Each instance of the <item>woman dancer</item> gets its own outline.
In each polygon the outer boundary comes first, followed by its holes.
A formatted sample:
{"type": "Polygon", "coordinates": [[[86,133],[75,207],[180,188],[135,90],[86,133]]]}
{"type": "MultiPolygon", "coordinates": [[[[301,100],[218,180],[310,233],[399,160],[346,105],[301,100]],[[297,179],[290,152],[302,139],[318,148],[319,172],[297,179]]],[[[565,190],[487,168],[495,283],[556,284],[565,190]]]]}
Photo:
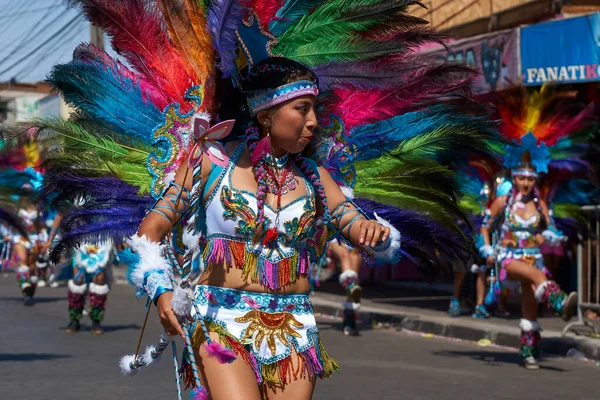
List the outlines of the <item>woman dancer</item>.
{"type": "Polygon", "coordinates": [[[489,217],[480,230],[486,244],[479,250],[486,258],[488,265],[498,264],[499,268],[498,280],[502,286],[514,290],[520,282],[522,293],[521,345],[520,352],[526,369],[537,369],[540,356],[540,327],[537,321],[538,303],[545,303],[566,321],[572,318],[576,311],[577,295],[574,291],[567,296],[555,282],[548,280],[539,246],[547,240],[556,241],[560,237],[555,228],[549,214],[547,204],[541,199],[536,187],[537,171],[531,164],[526,163],[517,166],[512,170],[513,188],[509,195],[496,198],[490,208],[489,217]],[[490,237],[497,238],[497,245],[495,249],[491,246],[490,237]]]}

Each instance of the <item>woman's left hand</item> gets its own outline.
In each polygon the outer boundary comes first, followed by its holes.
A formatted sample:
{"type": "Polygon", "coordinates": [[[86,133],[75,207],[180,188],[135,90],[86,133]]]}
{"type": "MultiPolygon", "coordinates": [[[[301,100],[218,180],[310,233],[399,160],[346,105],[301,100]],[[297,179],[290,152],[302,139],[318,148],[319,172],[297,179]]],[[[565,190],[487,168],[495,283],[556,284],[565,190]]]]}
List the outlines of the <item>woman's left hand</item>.
{"type": "Polygon", "coordinates": [[[360,224],[359,228],[360,230],[359,241],[360,245],[369,246],[374,246],[381,241],[385,241],[389,236],[390,232],[390,228],[385,227],[374,220],[360,220],[360,224]]]}

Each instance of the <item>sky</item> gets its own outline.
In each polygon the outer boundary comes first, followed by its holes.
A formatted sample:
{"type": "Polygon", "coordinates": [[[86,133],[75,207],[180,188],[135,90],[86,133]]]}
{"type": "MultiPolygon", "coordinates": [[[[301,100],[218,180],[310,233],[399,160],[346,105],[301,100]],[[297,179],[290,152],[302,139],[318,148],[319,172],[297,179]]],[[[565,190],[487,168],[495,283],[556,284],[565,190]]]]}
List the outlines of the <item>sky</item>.
{"type": "Polygon", "coordinates": [[[77,45],[90,40],[90,32],[89,23],[74,9],[68,8],[63,0],[0,0],[0,82],[6,82],[13,78],[18,82],[24,82],[31,83],[43,80],[54,64],[69,62],[72,57],[72,53],[77,45]]]}

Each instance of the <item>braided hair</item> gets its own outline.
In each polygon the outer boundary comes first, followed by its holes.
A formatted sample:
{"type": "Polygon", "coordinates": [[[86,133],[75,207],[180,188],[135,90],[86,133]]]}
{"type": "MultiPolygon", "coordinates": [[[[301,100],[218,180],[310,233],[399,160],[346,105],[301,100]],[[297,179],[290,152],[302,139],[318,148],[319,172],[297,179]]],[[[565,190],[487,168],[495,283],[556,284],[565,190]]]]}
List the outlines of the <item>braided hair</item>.
{"type": "MultiPolygon", "coordinates": [[[[239,123],[235,125],[245,127],[244,135],[247,147],[251,155],[255,151],[259,142],[264,135],[261,131],[256,117],[251,117],[244,93],[251,91],[276,88],[285,84],[301,80],[310,80],[317,83],[317,77],[310,69],[292,60],[280,57],[271,57],[241,71],[239,77],[236,82],[237,90],[225,90],[221,105],[221,120],[233,118],[239,123]],[[238,110],[235,115],[230,114],[238,110]]],[[[326,232],[324,228],[324,222],[329,220],[329,211],[324,187],[319,178],[318,171],[309,163],[303,154],[292,154],[291,159],[307,178],[314,189],[320,205],[319,215],[316,222],[318,244],[322,241],[326,232]]],[[[255,241],[259,240],[264,234],[266,220],[264,210],[266,198],[268,190],[266,182],[267,171],[266,166],[266,160],[262,159],[253,168],[254,177],[257,183],[257,215],[255,241]]]]}

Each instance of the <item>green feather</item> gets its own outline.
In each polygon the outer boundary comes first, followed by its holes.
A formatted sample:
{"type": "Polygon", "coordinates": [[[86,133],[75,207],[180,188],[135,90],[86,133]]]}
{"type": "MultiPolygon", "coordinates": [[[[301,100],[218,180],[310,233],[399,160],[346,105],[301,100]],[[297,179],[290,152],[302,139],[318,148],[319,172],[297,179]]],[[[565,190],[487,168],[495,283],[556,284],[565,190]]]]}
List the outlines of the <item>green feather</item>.
{"type": "Polygon", "coordinates": [[[448,229],[453,230],[463,236],[462,230],[456,223],[456,218],[462,219],[466,217],[458,202],[458,185],[453,171],[442,165],[428,159],[416,160],[402,159],[389,155],[385,155],[376,160],[355,163],[357,178],[354,188],[355,196],[367,198],[404,209],[424,212],[448,229]]]}
{"type": "Polygon", "coordinates": [[[318,7],[312,12],[304,16],[278,38],[278,43],[274,46],[274,50],[289,58],[296,60],[309,66],[313,66],[333,61],[343,61],[358,60],[384,56],[389,54],[406,50],[400,41],[380,41],[363,35],[374,27],[396,24],[406,26],[422,22],[418,19],[405,14],[407,6],[415,2],[394,0],[383,1],[369,0],[330,0],[318,7]]]}
{"type": "Polygon", "coordinates": [[[58,119],[35,120],[34,125],[38,128],[37,138],[55,148],[45,155],[45,164],[56,169],[66,169],[81,176],[95,177],[113,175],[128,183],[139,187],[140,194],[144,194],[149,192],[152,179],[146,167],[146,161],[153,148],[140,142],[133,142],[129,138],[126,144],[117,142],[121,137],[104,130],[97,132],[88,130],[86,124],[79,121],[66,121],[58,119]]]}

